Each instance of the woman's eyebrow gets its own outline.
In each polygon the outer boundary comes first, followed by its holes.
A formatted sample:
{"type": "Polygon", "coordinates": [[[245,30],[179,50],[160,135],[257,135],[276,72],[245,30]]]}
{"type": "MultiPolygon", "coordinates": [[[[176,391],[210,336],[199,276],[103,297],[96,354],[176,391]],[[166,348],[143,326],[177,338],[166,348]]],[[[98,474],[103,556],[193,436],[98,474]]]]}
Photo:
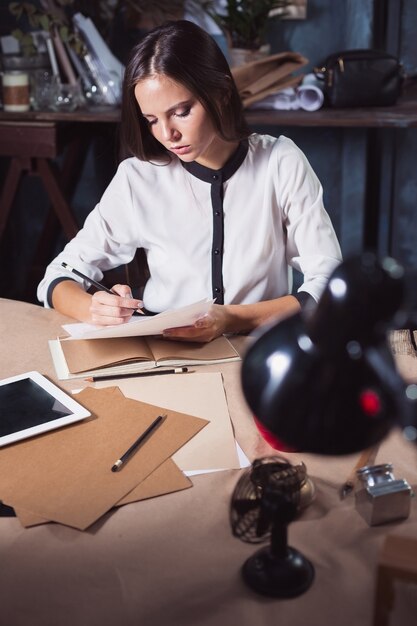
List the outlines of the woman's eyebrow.
{"type": "MultiPolygon", "coordinates": [[[[180,107],[189,106],[191,102],[191,99],[189,99],[175,104],[167,109],[164,113],[166,114],[170,114],[171,113],[180,107]]],[[[157,117],[155,114],[142,112],[143,117],[157,117]]]]}

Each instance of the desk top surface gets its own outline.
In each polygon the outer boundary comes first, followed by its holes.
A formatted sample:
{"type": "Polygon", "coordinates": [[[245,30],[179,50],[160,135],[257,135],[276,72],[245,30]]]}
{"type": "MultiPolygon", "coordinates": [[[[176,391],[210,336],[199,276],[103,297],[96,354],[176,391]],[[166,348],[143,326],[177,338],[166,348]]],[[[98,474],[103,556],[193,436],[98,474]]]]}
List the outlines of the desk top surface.
{"type": "MultiPolygon", "coordinates": [[[[355,108],[342,109],[332,108],[325,108],[312,112],[301,110],[288,111],[282,110],[246,110],[246,119],[251,126],[267,125],[287,126],[365,128],[402,128],[417,127],[417,99],[415,90],[410,90],[398,102],[395,106],[387,107],[355,108]]],[[[88,109],[79,109],[73,112],[30,111],[25,113],[15,113],[0,111],[0,121],[37,122],[118,123],[120,119],[120,108],[102,106],[88,109]]]]}
{"type": "MultiPolygon", "coordinates": [[[[417,498],[412,501],[410,517],[404,521],[370,528],[355,509],[353,495],[340,502],[338,491],[359,456],[327,458],[304,454],[286,454],[292,462],[303,460],[316,487],[316,499],[289,528],[289,542],[312,561],[316,570],[314,583],[308,592],[294,600],[276,601],[259,597],[243,585],[239,568],[258,546],[242,543],[231,535],[228,517],[230,497],[240,473],[237,469],[194,477],[192,489],[128,505],[108,514],[87,531],[82,532],[57,524],[50,524],[24,529],[16,518],[0,518],[0,622],[14,626],[41,625],[135,626],[142,624],[157,626],[207,626],[273,624],[320,626],[370,626],[372,619],[376,564],[386,534],[417,537],[417,498]]],[[[47,342],[61,333],[61,324],[69,320],[56,312],[21,302],[0,299],[0,329],[2,341],[0,378],[35,369],[55,380],[47,342]]],[[[268,454],[272,451],[259,436],[241,394],[239,382],[239,362],[204,367],[203,371],[222,371],[229,408],[237,439],[251,459],[268,454]]],[[[406,478],[415,490],[417,485],[417,449],[405,442],[399,432],[393,432],[381,445],[375,462],[393,462],[396,478],[406,478]]],[[[412,597],[408,588],[397,590],[392,624],[406,626],[414,624],[416,587],[412,597]]],[[[396,356],[400,370],[408,380],[417,380],[417,358],[405,352],[396,356]]],[[[65,389],[80,387],[80,382],[60,382],[65,389]]]]}

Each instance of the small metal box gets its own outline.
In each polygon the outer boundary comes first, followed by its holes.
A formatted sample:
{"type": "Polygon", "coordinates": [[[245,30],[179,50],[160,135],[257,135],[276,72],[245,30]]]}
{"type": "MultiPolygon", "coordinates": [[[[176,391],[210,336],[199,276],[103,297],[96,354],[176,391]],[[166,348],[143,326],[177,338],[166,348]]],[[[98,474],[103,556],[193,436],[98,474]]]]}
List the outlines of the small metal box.
{"type": "Polygon", "coordinates": [[[392,470],[392,464],[381,464],[383,465],[367,466],[357,469],[357,473],[362,485],[355,493],[356,505],[357,510],[370,526],[386,523],[394,520],[408,518],[410,511],[410,498],[414,494],[408,482],[403,479],[395,479],[392,470]]]}

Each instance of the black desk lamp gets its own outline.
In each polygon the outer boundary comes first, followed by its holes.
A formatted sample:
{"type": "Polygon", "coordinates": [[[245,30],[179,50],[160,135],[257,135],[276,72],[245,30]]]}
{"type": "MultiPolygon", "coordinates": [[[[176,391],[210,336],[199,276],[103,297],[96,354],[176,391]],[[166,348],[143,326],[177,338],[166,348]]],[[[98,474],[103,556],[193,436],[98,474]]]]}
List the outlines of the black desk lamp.
{"type": "Polygon", "coordinates": [[[314,312],[307,319],[301,313],[262,330],[243,360],[241,377],[244,395],[262,430],[273,437],[278,449],[291,449],[329,455],[348,454],[367,448],[384,438],[393,425],[399,425],[408,439],[417,441],[417,385],[407,385],[398,373],[389,347],[387,334],[390,329],[401,327],[406,315],[401,312],[405,295],[403,269],[395,260],[389,258],[379,261],[371,252],[346,260],[334,271],[314,312]]]}

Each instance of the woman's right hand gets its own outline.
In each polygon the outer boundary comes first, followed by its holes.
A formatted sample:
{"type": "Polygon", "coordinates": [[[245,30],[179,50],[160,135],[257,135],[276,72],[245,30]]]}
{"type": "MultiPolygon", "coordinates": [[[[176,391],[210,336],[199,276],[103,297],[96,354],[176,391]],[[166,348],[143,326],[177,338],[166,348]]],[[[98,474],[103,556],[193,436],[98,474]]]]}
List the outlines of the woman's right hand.
{"type": "Polygon", "coordinates": [[[131,288],[127,285],[116,284],[110,289],[116,293],[112,294],[102,291],[98,291],[94,293],[91,299],[90,309],[91,323],[98,325],[116,325],[126,323],[132,316],[135,311],[140,310],[143,306],[143,301],[133,298],[131,288]]]}

